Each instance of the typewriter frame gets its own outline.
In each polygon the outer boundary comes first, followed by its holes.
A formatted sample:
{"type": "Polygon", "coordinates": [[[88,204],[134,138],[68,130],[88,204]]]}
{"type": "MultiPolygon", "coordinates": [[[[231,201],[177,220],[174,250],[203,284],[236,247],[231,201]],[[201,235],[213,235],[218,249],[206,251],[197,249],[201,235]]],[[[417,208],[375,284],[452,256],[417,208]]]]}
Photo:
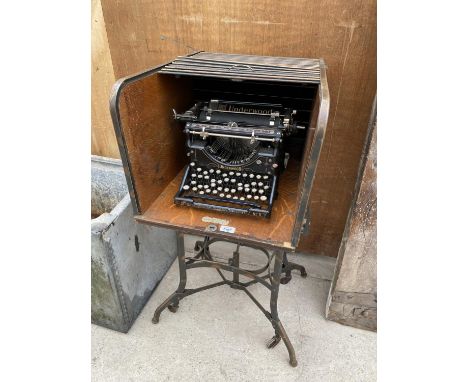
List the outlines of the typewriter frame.
{"type": "Polygon", "coordinates": [[[324,61],[319,59],[320,77],[304,146],[302,163],[296,168],[288,168],[281,176],[278,189],[278,198],[270,219],[247,215],[226,215],[221,212],[174,205],[174,196],[179,187],[186,159],[186,155],[174,155],[185,149],[185,138],[181,128],[172,118],[172,109],[186,110],[193,101],[183,89],[190,86],[190,79],[159,73],[168,63],[117,81],[112,90],[110,102],[110,109],[136,220],[142,223],[176,230],[180,281],[177,290],[166,299],[154,312],[153,323],[158,323],[161,312],[166,308],[175,314],[182,299],[192,294],[223,285],[244,291],[272,324],[275,334],[267,345],[270,349],[283,340],[288,351],[291,366],[297,366],[295,351],[279,318],[277,305],[279,286],[290,282],[292,270],[300,270],[301,276],[306,277],[305,268],[288,261],[287,254],[295,251],[302,233],[307,230],[310,223],[310,211],[308,204],[327,124],[330,102],[324,61]],[[219,282],[193,289],[186,289],[187,269],[202,267],[214,268],[223,279],[219,282]],[[248,270],[241,267],[239,257],[239,246],[248,246],[267,254],[268,264],[259,270],[248,270]],[[215,261],[210,255],[209,246],[218,240],[237,244],[237,248],[228,262],[215,261]],[[258,282],[270,290],[270,311],[266,310],[246,288],[258,282]],[[194,250],[195,256],[186,259],[183,233],[203,236],[205,240],[197,242],[194,250]],[[222,231],[221,227],[229,225],[235,228],[234,232],[222,231]],[[233,273],[232,281],[226,278],[220,270],[233,273]],[[241,282],[240,275],[249,278],[249,282],[241,282]],[[270,269],[270,264],[274,264],[273,273],[270,269]]]}

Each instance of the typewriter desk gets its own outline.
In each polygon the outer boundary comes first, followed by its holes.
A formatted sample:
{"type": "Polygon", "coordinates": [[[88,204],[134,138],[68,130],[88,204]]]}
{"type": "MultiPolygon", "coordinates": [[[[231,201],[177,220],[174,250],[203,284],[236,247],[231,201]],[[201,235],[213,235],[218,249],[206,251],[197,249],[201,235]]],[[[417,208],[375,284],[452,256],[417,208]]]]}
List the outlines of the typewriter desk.
{"type": "MultiPolygon", "coordinates": [[[[186,109],[193,101],[195,89],[201,82],[193,76],[171,75],[161,72],[168,64],[162,65],[136,75],[119,80],[114,86],[110,102],[111,112],[133,206],[136,220],[141,223],[177,230],[178,259],[180,282],[177,290],[156,309],[152,323],[158,323],[162,311],[166,308],[175,314],[181,300],[189,295],[214,287],[225,285],[244,291],[258,307],[272,324],[274,335],[267,345],[270,349],[283,340],[289,353],[289,361],[292,366],[298,366],[294,349],[279,318],[277,304],[280,283],[285,284],[291,279],[291,270],[299,270],[303,278],[307,274],[302,266],[287,261],[287,254],[295,251],[302,233],[310,223],[310,212],[307,205],[328,119],[329,98],[324,61],[318,60],[283,58],[287,62],[311,63],[318,68],[318,80],[300,89],[310,93],[310,123],[301,143],[301,154],[297,158],[291,157],[286,170],[279,179],[278,196],[274,204],[270,218],[206,210],[174,204],[174,196],[178,190],[187,160],[184,137],[179,126],[173,121],[172,108],[186,109]],[[214,268],[222,278],[219,282],[194,289],[186,289],[187,270],[202,267],[214,268]],[[240,250],[242,246],[253,248],[266,258],[265,265],[256,270],[240,268],[240,250]],[[237,243],[237,248],[227,262],[214,260],[210,253],[210,245],[218,241],[237,243]],[[258,282],[270,290],[270,311],[266,310],[246,288],[258,282]],[[192,234],[205,237],[196,243],[193,257],[185,257],[183,234],[192,234]],[[227,278],[223,271],[232,272],[232,278],[227,278]],[[241,282],[240,276],[249,279],[241,282]]],[[[247,89],[253,89],[248,77],[232,83],[238,91],[244,82],[247,89]]],[[[222,55],[223,58],[255,58],[271,60],[276,58],[256,56],[222,55]]],[[[255,85],[266,83],[265,87],[275,85],[278,80],[268,81],[257,79],[255,85]]],[[[302,86],[295,83],[281,82],[288,93],[288,86],[302,86]]],[[[223,87],[229,87],[229,72],[226,81],[223,77],[223,87]]]]}

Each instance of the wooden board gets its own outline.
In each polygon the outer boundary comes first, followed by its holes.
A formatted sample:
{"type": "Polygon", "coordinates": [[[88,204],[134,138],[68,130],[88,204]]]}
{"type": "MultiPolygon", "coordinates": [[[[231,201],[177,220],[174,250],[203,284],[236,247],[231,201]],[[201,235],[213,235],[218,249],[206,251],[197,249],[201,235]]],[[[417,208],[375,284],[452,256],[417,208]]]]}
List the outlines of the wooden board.
{"type": "MultiPolygon", "coordinates": [[[[269,219],[247,215],[227,214],[220,212],[175,205],[173,200],[182,180],[183,170],[178,174],[142,216],[136,217],[139,221],[164,227],[181,229],[189,233],[199,234],[205,231],[206,227],[213,223],[209,221],[226,221],[222,223],[217,223],[218,227],[224,225],[235,228],[235,233],[223,235],[229,239],[237,238],[254,243],[262,242],[265,246],[291,249],[291,240],[297,208],[297,188],[299,181],[300,164],[290,161],[287,170],[282,174],[278,187],[278,198],[273,205],[272,213],[269,219]]],[[[215,234],[223,236],[219,231],[215,234]]]]}
{"type": "Polygon", "coordinates": [[[339,0],[331,2],[326,0],[302,0],[280,3],[273,0],[260,0],[256,1],[238,0],[191,0],[183,2],[143,2],[132,0],[121,2],[102,0],[103,9],[112,60],[116,77],[126,76],[171,60],[177,56],[199,50],[233,53],[258,54],[297,57],[324,58],[328,68],[327,73],[331,98],[330,118],[321,158],[310,200],[313,218],[309,236],[302,237],[300,249],[336,257],[352,196],[373,98],[376,91],[376,2],[372,0],[339,0]]]}
{"type": "Polygon", "coordinates": [[[108,106],[109,102],[110,91],[115,81],[115,79],[104,21],[100,0],[92,0],[92,29],[91,33],[92,39],[92,82],[91,94],[92,154],[97,155],[115,158],[120,158],[119,153],[110,115],[108,106]]]}
{"type": "Polygon", "coordinates": [[[190,79],[153,74],[135,82],[124,85],[120,93],[119,104],[122,131],[132,179],[139,204],[140,211],[144,212],[186,163],[185,147],[185,138],[181,128],[172,116],[172,107],[183,111],[191,105],[191,88],[185,85],[190,83],[190,79]]]}

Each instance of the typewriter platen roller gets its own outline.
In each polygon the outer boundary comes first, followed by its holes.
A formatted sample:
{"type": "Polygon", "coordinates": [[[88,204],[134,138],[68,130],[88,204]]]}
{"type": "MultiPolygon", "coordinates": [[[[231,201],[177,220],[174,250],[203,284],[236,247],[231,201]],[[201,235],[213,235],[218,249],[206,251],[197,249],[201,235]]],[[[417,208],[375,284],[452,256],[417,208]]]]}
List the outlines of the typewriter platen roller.
{"type": "Polygon", "coordinates": [[[290,108],[286,108],[279,104],[213,100],[207,101],[200,101],[181,115],[174,111],[174,118],[185,123],[184,131],[187,138],[187,146],[190,162],[186,169],[179,189],[174,199],[176,204],[184,205],[232,213],[248,214],[269,217],[276,197],[279,177],[287,163],[287,156],[283,149],[283,139],[306,126],[298,126],[295,120],[296,111],[290,108]]]}

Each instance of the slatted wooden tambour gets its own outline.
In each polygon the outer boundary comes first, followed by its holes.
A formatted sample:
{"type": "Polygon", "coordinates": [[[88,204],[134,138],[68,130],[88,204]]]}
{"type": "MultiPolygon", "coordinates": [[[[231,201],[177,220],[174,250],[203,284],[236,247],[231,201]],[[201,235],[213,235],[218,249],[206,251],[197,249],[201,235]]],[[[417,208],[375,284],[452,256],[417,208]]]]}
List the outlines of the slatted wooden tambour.
{"type": "Polygon", "coordinates": [[[114,86],[110,102],[111,112],[136,218],[138,222],[177,230],[179,234],[179,261],[181,280],[178,290],[165,301],[155,313],[154,323],[159,320],[159,315],[165,307],[176,309],[180,299],[197,291],[224,284],[243,289],[255,282],[260,282],[271,290],[271,313],[261,308],[274,327],[275,333],[271,347],[283,339],[289,351],[291,365],[297,365],[293,348],[278,318],[276,304],[280,275],[283,271],[290,278],[291,269],[299,269],[305,275],[303,268],[288,264],[285,254],[295,250],[304,229],[308,224],[306,210],[328,119],[329,97],[324,61],[317,59],[274,57],[200,52],[189,56],[179,57],[171,62],[118,81],[114,86]],[[284,142],[290,154],[288,166],[280,178],[278,194],[269,219],[247,215],[233,215],[175,205],[173,201],[187,160],[184,138],[181,127],[173,120],[172,109],[186,110],[199,98],[208,96],[217,99],[234,95],[247,100],[252,97],[261,101],[291,103],[298,106],[298,113],[306,122],[308,129],[300,136],[284,142]],[[261,250],[272,249],[275,260],[274,273],[261,276],[239,269],[238,252],[227,266],[214,262],[208,251],[209,244],[220,239],[255,247],[261,250]],[[185,269],[199,266],[211,266],[233,272],[233,281],[226,280],[198,290],[185,290],[185,269]],[[205,242],[198,244],[199,254],[186,262],[183,251],[183,232],[205,236],[205,242]],[[247,284],[239,282],[239,274],[255,280],[247,284]],[[220,231],[221,226],[231,226],[231,232],[220,231]],[[270,278],[271,284],[265,285],[265,278],[270,278]]]}

